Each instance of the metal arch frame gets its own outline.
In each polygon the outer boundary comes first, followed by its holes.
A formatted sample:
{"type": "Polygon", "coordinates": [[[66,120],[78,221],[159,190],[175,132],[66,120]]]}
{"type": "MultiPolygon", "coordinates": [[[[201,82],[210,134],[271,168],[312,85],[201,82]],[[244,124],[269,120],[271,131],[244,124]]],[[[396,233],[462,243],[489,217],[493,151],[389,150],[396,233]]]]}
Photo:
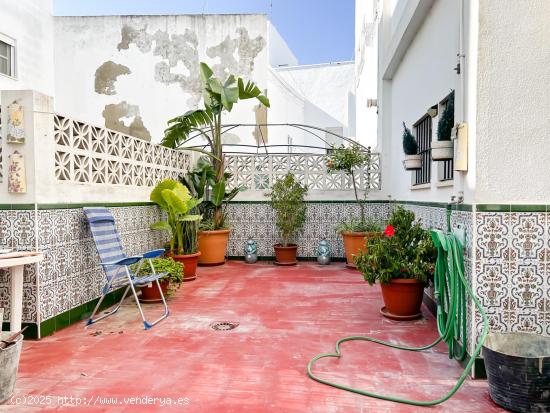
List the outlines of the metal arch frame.
{"type": "MultiPolygon", "coordinates": [[[[226,124],[221,126],[221,135],[239,127],[258,127],[263,144],[250,145],[244,144],[222,144],[223,147],[256,148],[257,155],[262,147],[265,149],[265,153],[274,155],[281,154],[286,154],[289,152],[278,152],[270,153],[267,148],[285,147],[290,149],[291,147],[324,150],[328,148],[325,147],[311,145],[293,145],[286,144],[266,145],[261,128],[262,127],[277,126],[283,126],[292,127],[306,132],[314,136],[327,145],[330,145],[326,140],[310,129],[321,132],[327,133],[341,139],[347,143],[356,145],[360,147],[366,152],[371,152],[371,148],[363,145],[349,138],[319,127],[304,124],[294,123],[270,123],[248,124],[226,124]]],[[[185,145],[194,139],[201,136],[204,132],[209,132],[209,128],[201,128],[199,132],[191,136],[175,149],[198,148],[205,149],[209,144],[189,146],[185,145]]],[[[249,154],[252,152],[230,151],[223,151],[227,154],[232,155],[245,154],[249,154]]],[[[309,152],[303,152],[300,154],[306,154],[309,152]]]]}

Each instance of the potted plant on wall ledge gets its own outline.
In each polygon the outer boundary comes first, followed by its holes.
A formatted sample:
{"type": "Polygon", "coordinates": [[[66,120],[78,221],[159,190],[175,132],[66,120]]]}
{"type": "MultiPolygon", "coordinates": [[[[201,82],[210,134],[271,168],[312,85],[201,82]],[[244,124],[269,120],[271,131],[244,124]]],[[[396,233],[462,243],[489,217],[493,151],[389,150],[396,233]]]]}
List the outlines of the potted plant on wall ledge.
{"type": "Polygon", "coordinates": [[[402,140],[403,148],[405,155],[403,163],[405,170],[416,170],[421,168],[421,155],[418,154],[418,145],[416,139],[412,134],[410,130],[403,121],[403,133],[402,140]]]}
{"type": "Polygon", "coordinates": [[[158,222],[150,226],[152,229],[165,230],[171,233],[170,245],[169,250],[166,255],[183,264],[184,266],[184,281],[190,281],[196,279],[196,270],[199,257],[201,253],[198,248],[198,227],[202,216],[198,214],[191,214],[191,212],[201,204],[202,200],[192,197],[188,189],[179,182],[171,179],[167,179],[160,182],[153,190],[150,196],[150,200],[160,206],[166,213],[167,220],[158,222]]]}
{"type": "Polygon", "coordinates": [[[354,257],[362,250],[366,251],[366,238],[377,236],[381,229],[380,225],[377,221],[366,218],[365,207],[366,200],[370,189],[368,181],[365,190],[363,199],[360,198],[357,187],[355,170],[370,165],[371,159],[370,148],[363,149],[358,144],[354,144],[348,147],[333,147],[331,152],[327,159],[326,166],[329,173],[342,171],[348,176],[351,181],[353,186],[355,199],[360,211],[360,218],[348,220],[337,225],[336,230],[342,235],[347,265],[355,269],[354,257]]]}
{"type": "Polygon", "coordinates": [[[447,104],[438,122],[437,135],[437,141],[433,141],[431,144],[431,149],[432,159],[435,161],[441,161],[453,159],[454,153],[453,141],[451,140],[452,130],[454,126],[454,90],[448,98],[447,104]]]}
{"type": "MultiPolygon", "coordinates": [[[[184,279],[184,266],[180,263],[175,261],[171,258],[154,258],[151,260],[154,268],[157,273],[166,273],[166,276],[159,280],[159,283],[164,296],[166,297],[168,293],[174,289],[177,289],[184,279]]],[[[156,283],[151,283],[151,285],[142,287],[141,291],[140,302],[151,303],[161,302],[162,299],[157,286],[156,283]]],[[[149,264],[143,264],[139,271],[138,276],[146,276],[152,274],[152,270],[149,264]]]]}
{"type": "Polygon", "coordinates": [[[392,213],[382,236],[370,239],[368,243],[368,253],[360,253],[356,258],[356,264],[367,282],[372,285],[379,280],[385,305],[381,310],[382,314],[390,318],[405,320],[419,317],[424,287],[433,272],[436,253],[429,231],[424,230],[418,222],[414,222],[415,218],[414,213],[406,210],[399,205],[392,213]]]}
{"type": "Polygon", "coordinates": [[[222,113],[231,111],[234,105],[241,100],[250,99],[256,99],[263,105],[269,108],[269,100],[254,83],[250,81],[246,82],[241,78],[230,75],[224,80],[214,77],[212,69],[205,63],[200,63],[199,71],[201,80],[204,109],[191,110],[182,115],[168,121],[168,126],[162,144],[168,147],[176,149],[188,140],[199,136],[204,139],[204,145],[183,148],[203,153],[209,157],[212,165],[213,173],[210,180],[206,183],[211,191],[211,197],[205,200],[211,203],[210,215],[203,217],[209,226],[204,226],[199,235],[200,250],[202,254],[200,263],[206,265],[217,265],[224,264],[229,232],[224,211],[224,200],[226,196],[226,184],[228,176],[225,172],[225,159],[222,140],[222,113]],[[206,146],[210,150],[203,150],[206,146]]]}
{"type": "Polygon", "coordinates": [[[303,227],[306,217],[306,205],[303,199],[309,190],[298,182],[293,174],[289,172],[284,176],[276,180],[272,187],[271,192],[265,195],[271,198],[271,204],[276,214],[276,224],[281,233],[282,243],[274,245],[276,259],[275,263],[279,265],[295,265],[297,262],[297,244],[290,243],[290,239],[294,235],[303,227]]]}

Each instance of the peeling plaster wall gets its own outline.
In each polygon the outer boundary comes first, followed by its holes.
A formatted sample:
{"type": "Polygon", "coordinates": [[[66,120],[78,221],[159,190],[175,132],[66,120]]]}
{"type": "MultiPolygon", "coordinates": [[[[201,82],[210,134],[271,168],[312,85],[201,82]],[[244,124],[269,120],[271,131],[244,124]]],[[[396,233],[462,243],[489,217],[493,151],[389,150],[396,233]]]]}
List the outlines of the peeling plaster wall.
{"type": "MultiPolygon", "coordinates": [[[[55,77],[56,111],[92,123],[96,123],[147,139],[150,134],[152,142],[161,141],[167,120],[197,106],[201,100],[200,81],[198,67],[200,61],[205,61],[212,66],[217,75],[223,75],[225,71],[253,80],[263,89],[267,88],[268,47],[267,22],[265,15],[180,15],[176,16],[129,16],[55,17],[55,77]]],[[[235,107],[230,115],[225,118],[224,123],[255,123],[254,101],[245,101],[235,107]]],[[[244,143],[254,143],[253,130],[238,130],[232,139],[244,143]]]]}

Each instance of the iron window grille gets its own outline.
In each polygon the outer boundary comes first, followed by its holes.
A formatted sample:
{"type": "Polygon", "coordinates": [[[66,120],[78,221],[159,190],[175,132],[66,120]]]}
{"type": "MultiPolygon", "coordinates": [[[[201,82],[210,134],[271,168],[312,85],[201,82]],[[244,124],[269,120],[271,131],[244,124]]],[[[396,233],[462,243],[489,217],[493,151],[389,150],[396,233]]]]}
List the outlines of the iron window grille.
{"type": "Polygon", "coordinates": [[[418,153],[421,157],[421,168],[414,173],[414,181],[413,185],[430,184],[431,176],[431,151],[432,129],[432,118],[427,114],[413,125],[418,146],[418,153]]]}
{"type": "MultiPolygon", "coordinates": [[[[440,181],[449,181],[454,179],[454,162],[453,158],[448,160],[441,161],[442,167],[441,165],[441,170],[440,181]]],[[[440,103],[440,108],[438,112],[440,114],[442,114],[446,108],[449,100],[450,94],[440,103]]],[[[453,124],[454,122],[454,113],[453,115],[453,124]]]]}

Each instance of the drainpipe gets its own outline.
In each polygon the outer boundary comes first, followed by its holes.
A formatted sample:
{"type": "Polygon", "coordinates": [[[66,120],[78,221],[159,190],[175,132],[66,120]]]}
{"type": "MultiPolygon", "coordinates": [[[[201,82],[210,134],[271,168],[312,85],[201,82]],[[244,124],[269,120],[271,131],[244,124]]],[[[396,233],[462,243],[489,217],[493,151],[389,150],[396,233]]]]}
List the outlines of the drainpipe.
{"type": "MultiPolygon", "coordinates": [[[[465,89],[466,88],[465,73],[466,66],[465,62],[464,41],[464,0],[459,0],[459,36],[457,71],[460,78],[459,91],[460,110],[458,115],[459,122],[465,122],[466,106],[466,101],[467,93],[465,89]]],[[[460,203],[464,201],[465,171],[454,171],[458,174],[455,178],[455,193],[451,202],[460,203]]]]}

